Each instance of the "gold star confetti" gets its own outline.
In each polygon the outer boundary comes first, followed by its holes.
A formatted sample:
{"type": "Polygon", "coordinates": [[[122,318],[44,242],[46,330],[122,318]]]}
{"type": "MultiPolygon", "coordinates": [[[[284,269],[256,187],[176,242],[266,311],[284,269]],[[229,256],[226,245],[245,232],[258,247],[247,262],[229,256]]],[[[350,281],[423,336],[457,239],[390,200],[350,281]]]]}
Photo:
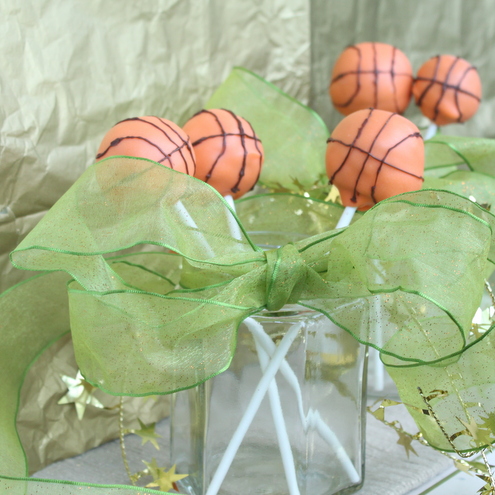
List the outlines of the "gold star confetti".
{"type": "Polygon", "coordinates": [[[162,437],[155,432],[155,428],[156,422],[149,425],[145,425],[140,419],[138,419],[140,426],[140,430],[133,430],[133,433],[141,437],[142,441],[141,445],[145,445],[148,442],[152,443],[157,450],[161,449],[158,444],[156,439],[162,437]]]}
{"type": "Polygon", "coordinates": [[[145,461],[142,461],[147,467],[150,475],[152,476],[154,480],[158,478],[159,474],[158,472],[160,468],[158,466],[155,458],[152,458],[152,461],[149,463],[145,461]]]}
{"type": "Polygon", "coordinates": [[[336,203],[340,203],[340,194],[337,187],[333,185],[332,185],[328,194],[326,198],[325,197],[325,201],[330,202],[336,203]]]}
{"type": "Polygon", "coordinates": [[[405,451],[408,458],[409,458],[410,451],[411,452],[418,456],[417,452],[414,449],[411,444],[414,439],[415,441],[415,438],[409,434],[405,432],[401,431],[397,431],[399,438],[397,442],[397,443],[405,448],[405,451]]]}
{"type": "Polygon", "coordinates": [[[175,474],[176,465],[175,464],[167,471],[163,468],[158,467],[154,457],[150,463],[144,462],[148,468],[149,474],[153,477],[153,481],[145,486],[148,487],[158,487],[162,491],[166,492],[172,489],[178,491],[178,488],[175,482],[189,476],[186,474],[175,474]]]}
{"type": "Polygon", "coordinates": [[[76,377],[72,378],[66,375],[61,375],[61,378],[67,386],[68,391],[58,402],[58,404],[67,404],[74,403],[78,419],[82,421],[87,405],[90,405],[99,408],[104,408],[103,404],[93,395],[97,388],[88,383],[83,377],[80,371],[78,371],[76,377]]]}
{"type": "MultiPolygon", "coordinates": [[[[495,432],[495,413],[491,412],[485,417],[481,417],[482,422],[480,425],[482,428],[491,432],[495,432]]],[[[491,444],[491,439],[490,442],[491,444]]]]}
{"type": "MultiPolygon", "coordinates": [[[[474,454],[474,452],[459,452],[452,441],[459,435],[469,435],[476,441],[488,442],[492,440],[492,433],[495,429],[495,414],[487,413],[486,417],[479,417],[482,422],[478,424],[472,417],[468,423],[458,419],[465,429],[449,436],[444,429],[440,420],[429,402],[435,398],[449,396],[448,390],[433,390],[426,396],[418,386],[418,391],[426,406],[426,410],[411,405],[407,406],[431,417],[435,421],[454,451],[456,456],[449,452],[443,451],[437,451],[452,460],[456,469],[476,476],[486,483],[477,493],[484,495],[495,495],[495,479],[491,470],[492,466],[488,462],[486,455],[487,448],[482,448],[481,453],[483,463],[465,460],[474,454]]],[[[391,406],[399,405],[399,402],[388,400],[379,400],[366,409],[378,420],[387,426],[395,430],[399,436],[397,443],[405,448],[408,458],[410,451],[417,455],[411,444],[414,439],[424,446],[431,447],[420,432],[412,434],[404,430],[398,421],[386,421],[385,416],[385,409],[391,406]]],[[[479,404],[465,402],[472,407],[479,406],[479,404]]]]}
{"type": "MultiPolygon", "coordinates": [[[[490,445],[492,441],[491,434],[491,430],[483,427],[486,423],[482,425],[477,424],[474,418],[471,418],[469,423],[463,421],[459,419],[460,422],[464,425],[466,429],[462,433],[472,436],[474,441],[477,446],[490,445]]],[[[484,418],[490,422],[491,418],[484,418]]]]}

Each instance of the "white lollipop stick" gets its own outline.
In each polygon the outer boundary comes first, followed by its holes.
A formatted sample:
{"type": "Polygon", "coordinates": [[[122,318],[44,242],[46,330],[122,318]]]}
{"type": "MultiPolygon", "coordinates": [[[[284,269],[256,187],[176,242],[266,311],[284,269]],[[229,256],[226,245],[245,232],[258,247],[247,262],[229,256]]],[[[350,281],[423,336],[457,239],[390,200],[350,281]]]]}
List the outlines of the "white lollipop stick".
{"type": "Polygon", "coordinates": [[[370,362],[372,363],[374,375],[374,383],[375,391],[379,392],[383,391],[384,387],[384,367],[382,362],[380,359],[380,352],[375,348],[370,348],[370,362]]]}
{"type": "Polygon", "coordinates": [[[226,449],[218,467],[208,488],[206,495],[217,495],[221,485],[233,461],[239,447],[265,395],[285,356],[288,352],[300,329],[301,324],[291,327],[281,341],[276,351],[273,355],[255,391],[233,436],[226,449]]]}
{"type": "MultiPolygon", "coordinates": [[[[231,234],[233,238],[240,240],[242,240],[242,233],[240,228],[238,224],[235,220],[231,215],[228,215],[228,221],[231,234]]],[[[234,200],[232,196],[228,195],[224,197],[224,198],[234,212],[236,211],[234,200]]]]}
{"type": "Polygon", "coordinates": [[[185,225],[192,229],[197,231],[197,240],[202,246],[207,257],[210,258],[214,256],[214,253],[210,246],[206,240],[203,233],[199,229],[189,213],[180,200],[175,205],[175,209],[178,214],[185,225]]]}
{"type": "Polygon", "coordinates": [[[438,129],[438,127],[435,123],[431,123],[424,132],[423,139],[425,141],[432,138],[436,133],[438,129]]]}
{"type": "Polygon", "coordinates": [[[357,209],[357,207],[346,206],[335,228],[337,229],[340,228],[347,227],[350,223],[357,209]]]}
{"type": "MultiPolygon", "coordinates": [[[[335,434],[323,420],[318,411],[309,410],[307,416],[304,412],[302,394],[298,379],[290,366],[284,358],[280,367],[280,371],[295,393],[297,401],[298,409],[305,433],[312,426],[316,426],[318,432],[321,436],[332,448],[352,482],[357,483],[360,481],[360,477],[354,465],[348,456],[344,448],[335,434]]],[[[250,317],[243,322],[249,326],[258,348],[258,344],[270,357],[276,351],[277,346],[266,333],[260,324],[250,317]]]]}
{"type": "MultiPolygon", "coordinates": [[[[278,441],[288,487],[290,495],[301,495],[298,487],[294,461],[289,438],[284,418],[279,393],[275,377],[269,387],[268,392],[273,420],[278,441]]],[[[255,334],[261,333],[266,335],[261,325],[252,318],[247,318],[244,322],[253,335],[262,371],[265,372],[269,362],[269,355],[260,344],[258,336],[255,334]]]]}
{"type": "MultiPolygon", "coordinates": [[[[384,368],[383,364],[379,358],[379,351],[374,349],[373,349],[371,354],[374,372],[374,386],[376,391],[382,391],[384,388],[384,368]]],[[[347,227],[351,222],[357,208],[347,206],[344,210],[335,228],[340,228],[347,227]]],[[[432,136],[436,133],[436,126],[437,125],[433,124],[428,128],[427,132],[429,131],[431,126],[435,126],[432,136]]],[[[424,139],[427,139],[426,134],[424,139]]]]}

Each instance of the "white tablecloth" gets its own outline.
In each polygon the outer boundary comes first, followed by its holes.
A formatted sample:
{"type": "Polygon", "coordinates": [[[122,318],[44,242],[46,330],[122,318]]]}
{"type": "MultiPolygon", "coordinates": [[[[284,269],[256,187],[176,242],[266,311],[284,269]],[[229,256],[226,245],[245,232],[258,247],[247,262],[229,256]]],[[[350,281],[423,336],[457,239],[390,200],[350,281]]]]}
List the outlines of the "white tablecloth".
{"type": "MultiPolygon", "coordinates": [[[[405,495],[423,485],[435,477],[451,468],[452,462],[434,450],[413,442],[413,447],[419,455],[410,454],[408,458],[404,447],[397,444],[398,437],[397,433],[368,414],[367,419],[366,468],[365,484],[358,495],[405,495]]],[[[53,464],[33,476],[37,477],[96,483],[129,484],[123,464],[118,439],[87,452],[82,455],[53,464]]],[[[132,472],[144,469],[141,459],[151,460],[154,456],[159,466],[169,466],[168,450],[163,447],[158,451],[149,443],[142,447],[140,438],[131,434],[126,439],[126,448],[132,472]]],[[[414,424],[402,406],[389,408],[387,412],[391,418],[398,418],[406,430],[412,432],[417,431],[414,424]]],[[[169,430],[169,420],[164,420],[157,425],[156,432],[162,436],[160,443],[168,446],[169,430]]]]}

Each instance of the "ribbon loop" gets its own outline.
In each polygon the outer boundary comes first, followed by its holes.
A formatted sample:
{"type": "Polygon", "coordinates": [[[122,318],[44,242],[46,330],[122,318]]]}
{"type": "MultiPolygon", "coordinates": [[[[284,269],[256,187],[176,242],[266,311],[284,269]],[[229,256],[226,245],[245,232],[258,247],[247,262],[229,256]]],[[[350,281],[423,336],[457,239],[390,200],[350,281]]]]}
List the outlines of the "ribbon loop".
{"type": "Polygon", "coordinates": [[[302,290],[306,276],[307,268],[297,248],[292,244],[288,244],[280,248],[267,251],[265,253],[267,263],[266,276],[266,308],[270,311],[276,311],[280,309],[287,303],[297,302],[299,294],[302,290]]]}

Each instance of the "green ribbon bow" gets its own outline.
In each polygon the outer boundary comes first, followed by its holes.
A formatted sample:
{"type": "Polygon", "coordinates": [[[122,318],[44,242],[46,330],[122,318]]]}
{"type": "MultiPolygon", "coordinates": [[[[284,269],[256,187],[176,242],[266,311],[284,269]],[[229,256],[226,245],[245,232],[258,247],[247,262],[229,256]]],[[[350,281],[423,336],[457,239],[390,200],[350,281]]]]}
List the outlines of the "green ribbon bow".
{"type": "MultiPolygon", "coordinates": [[[[69,285],[70,318],[76,357],[86,380],[110,393],[136,395],[167,393],[193,386],[227,369],[235,348],[237,327],[246,317],[267,308],[275,311],[286,303],[298,303],[321,312],[360,341],[380,349],[386,366],[392,370],[401,394],[408,395],[412,411],[425,409],[416,387],[429,392],[437,388],[429,377],[443,375],[449,366],[458,365],[469,348],[484,349],[491,338],[489,332],[477,340],[469,340],[471,320],[480,303],[485,278],[491,270],[494,257],[493,231],[495,217],[469,200],[450,192],[430,190],[404,194],[379,203],[346,230],[324,232],[265,252],[250,239],[239,220],[215,190],[200,181],[147,160],[118,157],[105,160],[90,167],[12,254],[12,261],[17,267],[33,270],[65,270],[75,279],[69,285]],[[130,258],[106,259],[105,255],[142,244],[160,246],[163,252],[143,253],[138,264],[130,258]],[[180,272],[182,288],[172,287],[180,272]],[[178,255],[164,254],[167,247],[178,255]],[[182,256],[185,266],[178,267],[182,256]]],[[[417,422],[438,448],[450,448],[430,416],[416,414],[417,422]]],[[[291,221],[300,211],[286,211],[283,218],[273,219],[281,238],[291,239],[291,221]]],[[[448,401],[457,401],[465,415],[467,411],[458,383],[448,389],[448,401]]],[[[470,447],[473,439],[460,436],[456,440],[460,449],[470,447]]]]}
{"type": "Polygon", "coordinates": [[[302,194],[263,194],[237,200],[237,219],[216,192],[200,182],[143,160],[115,158],[91,167],[11,256],[16,266],[48,271],[0,295],[2,342],[0,349],[0,492],[67,494],[86,493],[152,493],[143,488],[98,485],[28,479],[25,456],[14,426],[18,395],[27,367],[45,348],[69,330],[69,308],[66,294],[67,271],[74,279],[69,283],[70,321],[78,362],[87,379],[111,393],[145,395],[193,386],[226,369],[235,349],[237,325],[247,316],[265,308],[275,309],[286,302],[296,302],[321,311],[361,341],[382,350],[382,357],[414,419],[432,446],[446,450],[471,450],[495,441],[495,344],[491,329],[479,337],[469,332],[473,315],[480,302],[484,279],[492,272],[494,217],[465,198],[472,196],[480,204],[494,204],[495,184],[492,174],[495,140],[438,136],[426,142],[425,187],[437,189],[402,195],[382,202],[364,215],[357,213],[349,229],[332,231],[343,209],[339,205],[318,200],[329,193],[323,168],[328,129],[315,113],[258,76],[236,67],[207,103],[207,108],[226,107],[249,120],[264,143],[266,158],[260,181],[271,188],[302,194]],[[444,431],[426,411],[417,387],[421,387],[444,431]],[[141,243],[156,248],[142,253],[127,252],[141,243]],[[265,253],[258,245],[282,247],[265,253]],[[464,163],[470,171],[457,170],[464,163]]]}

